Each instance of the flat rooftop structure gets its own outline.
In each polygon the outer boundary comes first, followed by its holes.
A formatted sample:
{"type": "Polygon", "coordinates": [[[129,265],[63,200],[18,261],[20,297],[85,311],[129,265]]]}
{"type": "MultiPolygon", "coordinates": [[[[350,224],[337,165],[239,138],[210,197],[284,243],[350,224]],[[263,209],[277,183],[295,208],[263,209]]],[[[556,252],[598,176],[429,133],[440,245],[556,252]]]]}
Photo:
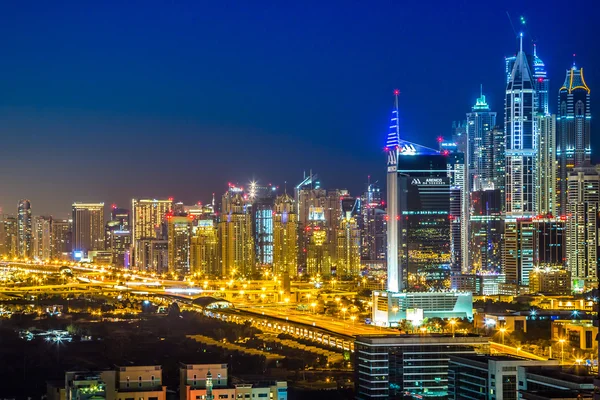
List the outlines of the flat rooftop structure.
{"type": "Polygon", "coordinates": [[[460,344],[485,344],[489,343],[489,338],[474,334],[465,334],[461,335],[443,334],[407,335],[403,334],[397,335],[384,334],[382,335],[373,335],[357,336],[354,342],[359,342],[367,344],[380,345],[402,345],[425,344],[437,344],[441,343],[460,344]]]}

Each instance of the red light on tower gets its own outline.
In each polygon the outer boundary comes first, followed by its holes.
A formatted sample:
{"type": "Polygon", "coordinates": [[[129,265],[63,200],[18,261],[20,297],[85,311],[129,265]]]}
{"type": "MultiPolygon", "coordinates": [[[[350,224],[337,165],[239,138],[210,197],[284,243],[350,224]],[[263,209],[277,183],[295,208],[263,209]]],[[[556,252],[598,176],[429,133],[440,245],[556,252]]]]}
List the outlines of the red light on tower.
{"type": "Polygon", "coordinates": [[[394,95],[397,96],[401,93],[400,92],[399,89],[395,89],[394,91],[394,95]]]}
{"type": "Polygon", "coordinates": [[[112,206],[111,204],[112,209],[116,209],[117,207],[117,205],[113,203],[112,206]]]}
{"type": "Polygon", "coordinates": [[[437,140],[440,144],[443,140],[443,137],[442,136],[438,136],[437,140]]]}

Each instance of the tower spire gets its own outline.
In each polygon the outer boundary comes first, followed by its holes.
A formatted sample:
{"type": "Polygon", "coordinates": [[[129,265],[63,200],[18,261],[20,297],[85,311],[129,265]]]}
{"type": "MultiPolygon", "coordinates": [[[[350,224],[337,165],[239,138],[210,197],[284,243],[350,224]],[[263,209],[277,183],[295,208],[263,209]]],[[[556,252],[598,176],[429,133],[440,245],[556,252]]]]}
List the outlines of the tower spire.
{"type": "Polygon", "coordinates": [[[399,134],[399,123],[398,119],[399,111],[399,99],[398,99],[400,92],[398,89],[395,89],[393,93],[394,93],[394,106],[391,117],[389,130],[387,138],[386,147],[387,150],[398,147],[400,139],[399,134]]]}

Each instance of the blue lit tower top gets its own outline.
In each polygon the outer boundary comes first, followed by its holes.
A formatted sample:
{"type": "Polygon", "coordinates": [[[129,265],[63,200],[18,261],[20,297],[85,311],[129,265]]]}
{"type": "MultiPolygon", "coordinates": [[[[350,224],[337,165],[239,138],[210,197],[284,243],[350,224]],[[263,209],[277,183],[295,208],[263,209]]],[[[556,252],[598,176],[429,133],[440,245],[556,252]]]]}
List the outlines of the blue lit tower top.
{"type": "Polygon", "coordinates": [[[394,107],[392,114],[389,130],[386,143],[386,151],[391,150],[398,147],[400,143],[399,129],[398,110],[399,109],[398,102],[399,90],[395,88],[394,93],[395,98],[394,107]]]}
{"type": "Polygon", "coordinates": [[[549,81],[544,63],[537,55],[537,47],[534,43],[533,54],[533,74],[535,81],[535,86],[537,98],[537,114],[548,115],[549,113],[549,81]]]}

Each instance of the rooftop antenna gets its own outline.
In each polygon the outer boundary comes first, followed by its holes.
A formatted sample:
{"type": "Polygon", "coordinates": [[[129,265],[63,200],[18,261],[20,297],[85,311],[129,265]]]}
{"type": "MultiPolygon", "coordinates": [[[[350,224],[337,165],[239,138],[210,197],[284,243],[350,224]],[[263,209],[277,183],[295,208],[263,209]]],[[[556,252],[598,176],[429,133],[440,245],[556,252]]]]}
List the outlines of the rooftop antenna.
{"type": "Polygon", "coordinates": [[[577,54],[573,53],[573,69],[577,68],[576,67],[576,55],[577,54]]]}

